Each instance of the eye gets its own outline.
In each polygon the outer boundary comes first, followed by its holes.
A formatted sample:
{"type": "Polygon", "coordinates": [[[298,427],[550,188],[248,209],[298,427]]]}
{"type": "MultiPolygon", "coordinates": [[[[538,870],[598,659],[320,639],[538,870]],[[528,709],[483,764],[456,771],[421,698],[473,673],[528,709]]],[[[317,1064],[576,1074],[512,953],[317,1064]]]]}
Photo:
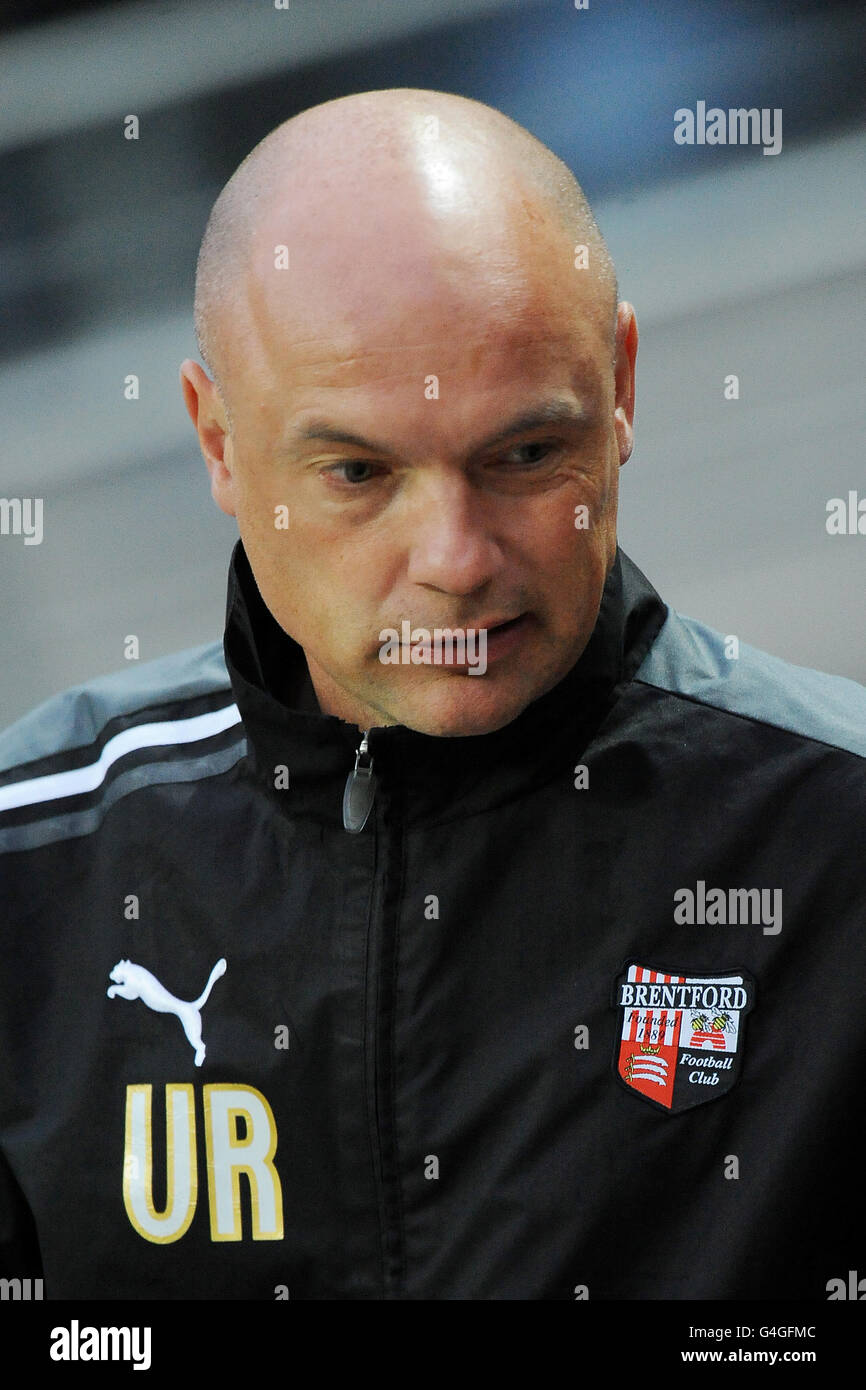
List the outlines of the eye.
{"type": "Polygon", "coordinates": [[[358,485],[369,481],[375,474],[373,464],[364,460],[347,460],[323,470],[329,475],[340,481],[353,485],[358,485]]]}
{"type": "Polygon", "coordinates": [[[514,461],[518,467],[532,468],[548,461],[550,455],[558,452],[558,446],[554,443],[547,441],[531,441],[524,444],[518,445],[505,453],[502,457],[505,462],[514,461]]]}

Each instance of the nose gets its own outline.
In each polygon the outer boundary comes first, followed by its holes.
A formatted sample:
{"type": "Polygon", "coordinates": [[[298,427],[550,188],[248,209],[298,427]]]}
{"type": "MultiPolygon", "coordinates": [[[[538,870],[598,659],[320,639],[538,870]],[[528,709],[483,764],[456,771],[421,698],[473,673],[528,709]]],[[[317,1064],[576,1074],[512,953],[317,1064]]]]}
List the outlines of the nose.
{"type": "Polygon", "coordinates": [[[505,559],[500,545],[493,534],[492,499],[478,492],[463,472],[438,470],[431,467],[413,500],[411,516],[407,518],[409,541],[408,577],[410,582],[455,595],[468,595],[482,588],[504,569],[505,559]]]}

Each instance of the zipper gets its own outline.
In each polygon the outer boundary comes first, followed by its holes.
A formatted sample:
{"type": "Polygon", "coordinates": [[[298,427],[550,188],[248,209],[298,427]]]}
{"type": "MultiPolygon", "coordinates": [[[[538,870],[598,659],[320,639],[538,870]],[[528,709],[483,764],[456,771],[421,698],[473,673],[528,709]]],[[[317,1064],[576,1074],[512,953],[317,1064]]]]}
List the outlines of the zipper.
{"type": "Polygon", "coordinates": [[[376,784],[373,774],[373,760],[369,753],[369,730],[365,730],[356,753],[354,768],[348,775],[344,790],[342,808],[343,821],[344,827],[348,833],[356,834],[362,830],[371,812],[376,790],[376,784]],[[361,758],[370,759],[361,766],[361,758]]]}
{"type": "Polygon", "coordinates": [[[343,798],[343,824],[348,833],[357,834],[372,816],[373,889],[370,902],[365,979],[365,1065],[368,1130],[379,1220],[381,1275],[381,1296],[386,1300],[401,1299],[405,1281],[405,1244],[395,1110],[395,1023],[399,904],[403,889],[403,840],[401,804],[396,787],[386,785],[377,797],[379,776],[374,776],[368,730],[363,732],[353,769],[348,775],[343,798]]]}

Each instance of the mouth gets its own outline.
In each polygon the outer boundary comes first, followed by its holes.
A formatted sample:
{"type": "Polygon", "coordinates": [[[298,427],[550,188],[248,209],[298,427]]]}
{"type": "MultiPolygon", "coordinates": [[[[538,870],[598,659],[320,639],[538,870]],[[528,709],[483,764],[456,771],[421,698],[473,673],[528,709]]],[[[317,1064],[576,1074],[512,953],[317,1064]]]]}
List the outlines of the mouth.
{"type": "Polygon", "coordinates": [[[501,622],[474,625],[465,631],[475,633],[475,643],[476,661],[452,661],[444,664],[461,673],[477,662],[482,652],[485,665],[509,654],[518,647],[528,632],[533,622],[532,614],[527,612],[501,622]]]}
{"type": "Polygon", "coordinates": [[[533,623],[532,613],[526,612],[514,618],[489,628],[487,634],[487,647],[488,661],[498,658],[515,649],[528,633],[533,623]]]}
{"type": "Polygon", "coordinates": [[[513,629],[530,615],[526,614],[521,614],[516,617],[499,623],[488,625],[487,629],[488,635],[488,640],[493,633],[503,634],[508,631],[513,629]]]}
{"type": "Polygon", "coordinates": [[[412,628],[407,620],[403,625],[405,630],[398,660],[399,664],[440,665],[461,674],[474,667],[479,675],[491,660],[497,660],[516,649],[528,634],[535,620],[532,612],[525,612],[512,618],[482,622],[465,627],[449,627],[430,629],[412,628]],[[409,633],[426,632],[428,640],[416,640],[409,645],[409,633]]]}

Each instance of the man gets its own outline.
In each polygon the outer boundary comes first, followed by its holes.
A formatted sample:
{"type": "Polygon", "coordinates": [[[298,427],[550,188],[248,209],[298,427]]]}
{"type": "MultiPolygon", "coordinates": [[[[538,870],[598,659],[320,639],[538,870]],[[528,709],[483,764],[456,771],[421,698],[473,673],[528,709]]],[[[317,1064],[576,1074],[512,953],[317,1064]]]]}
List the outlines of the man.
{"type": "Polygon", "coordinates": [[[865,690],[742,647],[734,660],[719,635],[670,611],[616,543],[618,470],[631,454],[637,329],[583,195],[562,163],[498,111],[440,92],[400,90],[359,94],[303,112],[258,145],[222,192],[204,235],[195,293],[202,366],[184,362],[181,381],[218,503],[240,526],[230,574],[224,655],[212,645],[60,697],[10,731],[0,748],[6,944],[0,1113],[8,1271],[43,1276],[49,1297],[384,1299],[823,1299],[862,1255],[863,1195],[846,1129],[864,1064],[861,988],[865,690]]]}

